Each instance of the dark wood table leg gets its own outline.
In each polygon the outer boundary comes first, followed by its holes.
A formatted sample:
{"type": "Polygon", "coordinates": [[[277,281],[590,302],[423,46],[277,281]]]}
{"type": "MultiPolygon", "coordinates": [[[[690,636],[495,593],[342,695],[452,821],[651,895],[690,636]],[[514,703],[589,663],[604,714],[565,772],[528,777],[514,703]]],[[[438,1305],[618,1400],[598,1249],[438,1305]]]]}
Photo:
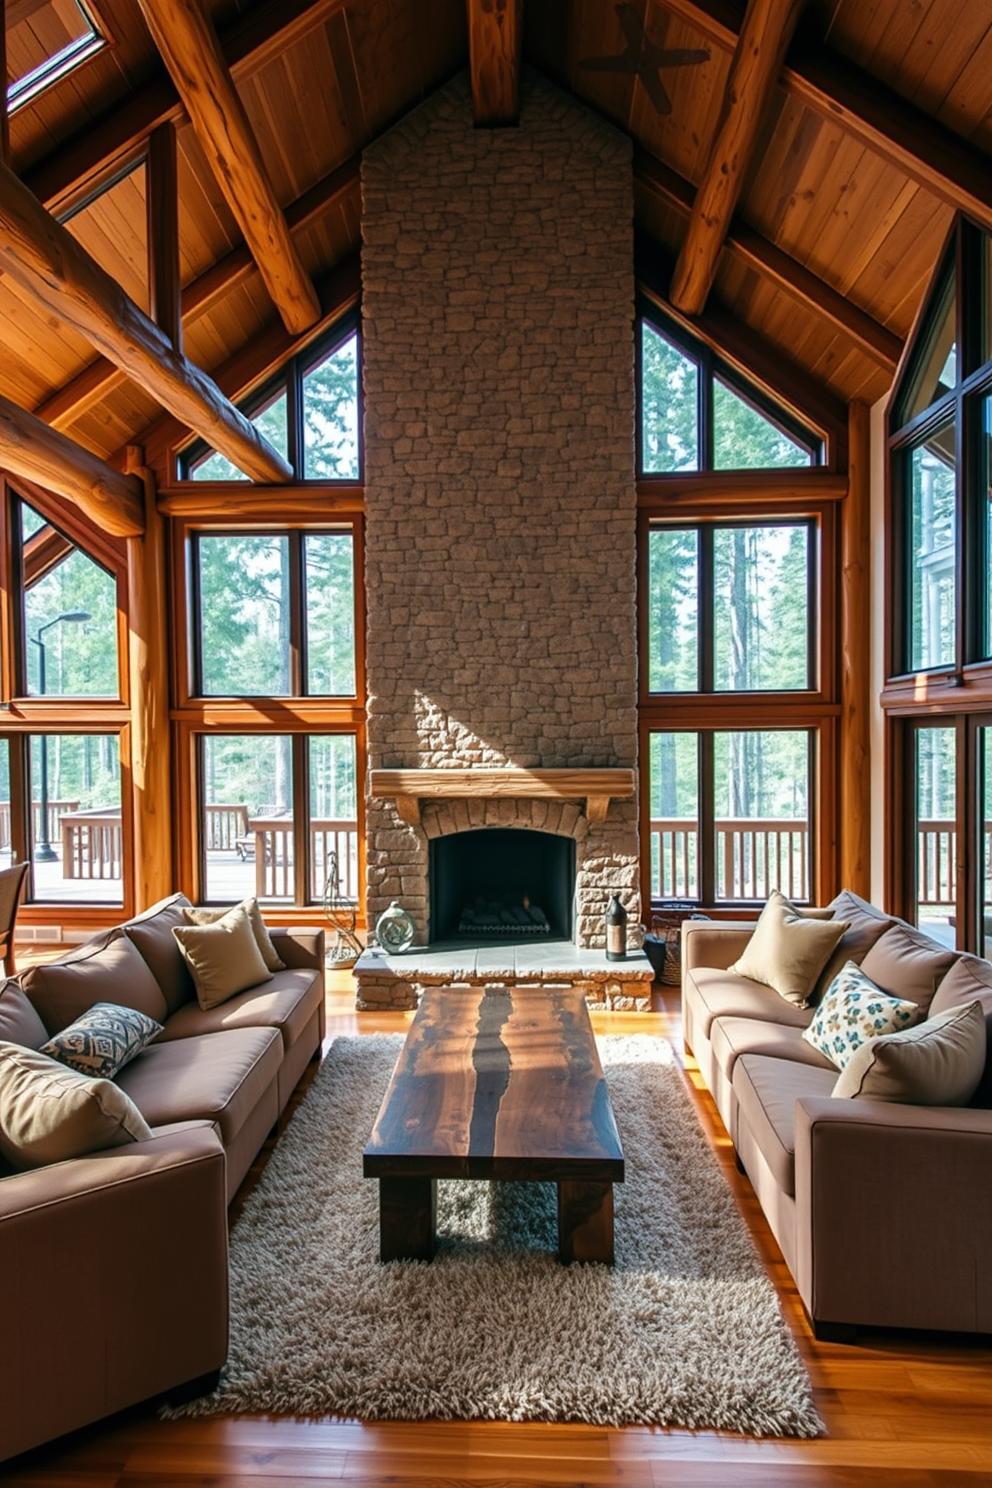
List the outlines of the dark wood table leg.
{"type": "Polygon", "coordinates": [[[558,1181],[559,1259],[566,1264],[574,1261],[614,1263],[614,1223],[613,1184],[606,1182],[558,1181]]]}
{"type": "Polygon", "coordinates": [[[381,1177],[379,1181],[380,1195],[380,1260],[384,1262],[400,1259],[432,1260],[435,1250],[436,1201],[436,1179],[426,1178],[381,1177]]]}

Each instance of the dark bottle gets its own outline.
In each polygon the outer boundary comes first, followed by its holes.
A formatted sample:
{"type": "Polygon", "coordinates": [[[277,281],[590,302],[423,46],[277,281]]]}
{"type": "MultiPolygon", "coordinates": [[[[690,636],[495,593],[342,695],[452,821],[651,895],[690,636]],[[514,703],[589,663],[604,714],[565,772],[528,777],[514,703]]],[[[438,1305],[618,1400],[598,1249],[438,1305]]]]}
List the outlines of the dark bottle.
{"type": "Polygon", "coordinates": [[[625,959],[626,953],[627,912],[615,894],[610,900],[606,914],[606,959],[613,961],[625,959]]]}

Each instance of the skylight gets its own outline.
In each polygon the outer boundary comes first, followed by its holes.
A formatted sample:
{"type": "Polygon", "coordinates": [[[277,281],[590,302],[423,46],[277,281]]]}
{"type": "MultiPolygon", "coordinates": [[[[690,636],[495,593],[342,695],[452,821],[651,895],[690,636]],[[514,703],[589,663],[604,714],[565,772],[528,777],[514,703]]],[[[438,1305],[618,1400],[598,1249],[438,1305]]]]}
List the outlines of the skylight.
{"type": "Polygon", "coordinates": [[[105,46],[107,41],[84,0],[7,0],[6,11],[8,85],[7,89],[8,113],[16,112],[105,46]]]}

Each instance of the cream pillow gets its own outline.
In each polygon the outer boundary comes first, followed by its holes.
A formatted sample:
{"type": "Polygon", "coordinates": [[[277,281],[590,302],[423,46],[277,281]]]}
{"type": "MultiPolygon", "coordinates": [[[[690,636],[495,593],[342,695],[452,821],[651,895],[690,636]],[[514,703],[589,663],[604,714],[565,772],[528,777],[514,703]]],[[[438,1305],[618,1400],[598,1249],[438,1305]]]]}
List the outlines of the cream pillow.
{"type": "MultiPolygon", "coordinates": [[[[286,963],[280,958],[262,917],[256,897],[244,900],[239,907],[246,911],[260,952],[269,971],[274,972],[285,969],[286,963]]],[[[196,925],[207,925],[216,923],[230,913],[230,909],[194,908],[188,907],[183,911],[186,923],[196,925]]]]}
{"type": "Polygon", "coordinates": [[[110,1080],[81,1074],[38,1051],[8,1043],[0,1043],[0,1154],[16,1169],[28,1169],[75,1158],[103,1149],[151,1138],[152,1132],[129,1096],[110,1080]]]}
{"type": "Polygon", "coordinates": [[[200,926],[173,926],[173,933],[193,978],[199,1005],[205,1012],[241,992],[271,979],[272,974],[267,967],[258,946],[247,911],[240,904],[212,924],[200,926]]]}
{"type": "Polygon", "coordinates": [[[816,919],[795,908],[778,890],[773,890],[742,955],[729,969],[737,974],[771,987],[786,1000],[800,1007],[806,1007],[811,992],[823,967],[848,927],[847,921],[816,919]]]}
{"type": "Polygon", "coordinates": [[[978,1088],[986,1064],[987,1040],[985,1017],[981,1003],[976,1001],[966,1006],[952,1008],[908,1029],[871,1039],[854,1053],[842,1071],[832,1092],[834,1096],[937,1106],[960,1106],[966,1104],[978,1088]]]}

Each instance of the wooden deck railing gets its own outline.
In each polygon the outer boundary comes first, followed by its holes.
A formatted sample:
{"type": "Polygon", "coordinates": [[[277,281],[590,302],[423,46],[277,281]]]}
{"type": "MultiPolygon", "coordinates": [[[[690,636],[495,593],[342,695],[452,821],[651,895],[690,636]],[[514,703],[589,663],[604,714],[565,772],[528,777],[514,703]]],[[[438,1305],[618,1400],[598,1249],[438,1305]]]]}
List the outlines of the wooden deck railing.
{"type": "MultiPolygon", "coordinates": [[[[262,816],[250,818],[249,827],[255,838],[256,897],[261,898],[292,898],[294,894],[294,824],[291,817],[262,816]]],[[[339,870],[339,892],[343,897],[358,900],[358,824],[356,820],[312,819],[310,824],[311,854],[310,866],[312,891],[316,897],[322,894],[326,877],[329,851],[337,851],[339,870]]]]}
{"type": "Polygon", "coordinates": [[[208,851],[235,851],[237,844],[237,839],[246,835],[249,829],[249,809],[247,804],[208,804],[204,806],[205,820],[205,846],[208,851]]]}
{"type": "Polygon", "coordinates": [[[120,809],[109,808],[61,815],[60,824],[62,847],[62,877],[69,879],[105,879],[122,878],[122,822],[120,809]]]}
{"type": "MultiPolygon", "coordinates": [[[[717,898],[725,900],[765,899],[774,887],[790,898],[805,899],[809,893],[808,824],[804,819],[723,819],[715,820],[717,847],[717,898]]],[[[650,824],[653,898],[692,898],[698,896],[698,824],[695,818],[652,818],[650,824]]]]}
{"type": "MultiPolygon", "coordinates": [[[[48,841],[58,838],[58,823],[64,814],[77,811],[80,804],[78,800],[48,800],[48,841]]],[[[10,832],[10,802],[0,802],[0,851],[9,848],[11,843],[10,832]]],[[[41,837],[41,805],[39,801],[33,801],[33,829],[35,841],[41,837]]]]}

